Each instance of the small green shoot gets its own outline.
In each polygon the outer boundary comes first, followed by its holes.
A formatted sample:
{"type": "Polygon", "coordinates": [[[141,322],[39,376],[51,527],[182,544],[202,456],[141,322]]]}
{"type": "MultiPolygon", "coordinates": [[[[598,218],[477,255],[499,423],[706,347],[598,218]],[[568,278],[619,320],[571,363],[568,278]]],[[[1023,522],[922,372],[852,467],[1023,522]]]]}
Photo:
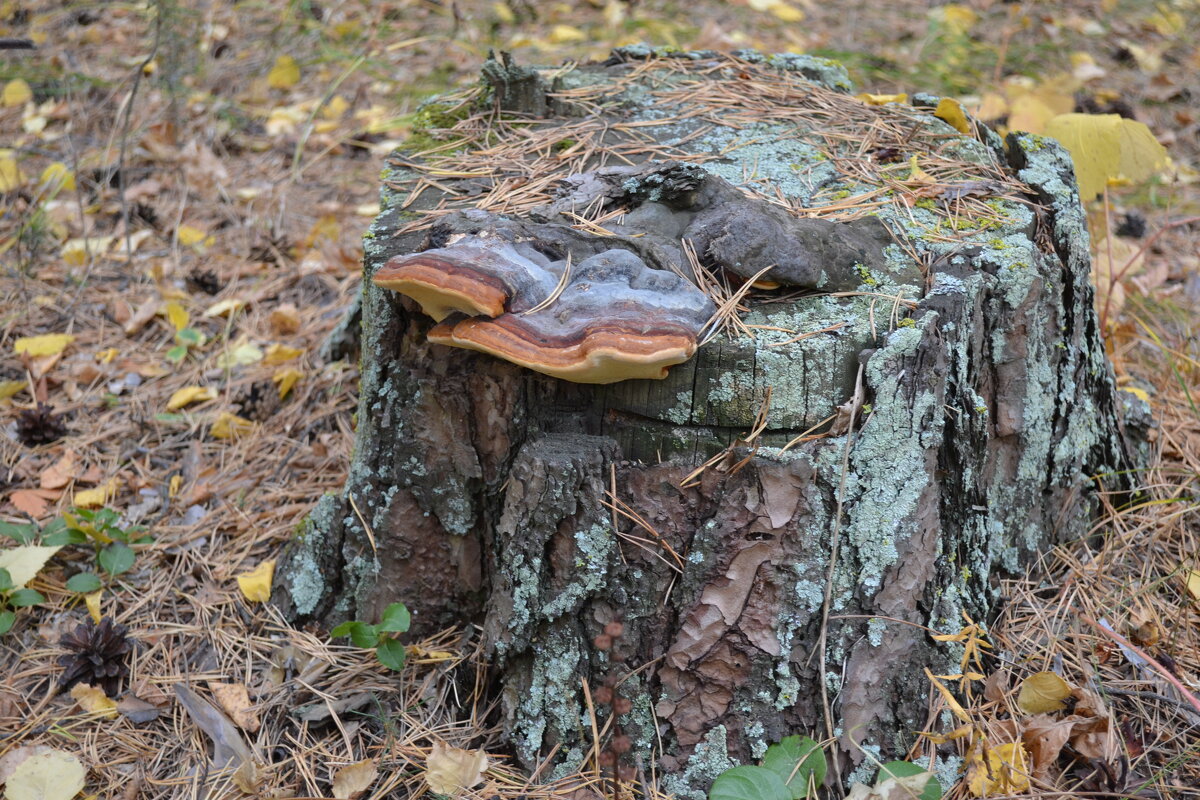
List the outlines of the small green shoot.
{"type": "Polygon", "coordinates": [[[410,628],[411,620],[409,612],[403,603],[393,603],[386,608],[379,623],[371,624],[359,621],[349,621],[336,626],[331,632],[332,637],[348,636],[355,647],[366,649],[374,649],[379,662],[393,671],[401,671],[404,666],[406,654],[405,646],[391,634],[405,633],[410,628]]]}
{"type": "Polygon", "coordinates": [[[0,635],[8,632],[14,625],[16,618],[15,609],[32,606],[44,602],[46,598],[38,591],[26,588],[16,588],[9,572],[6,568],[0,568],[0,635]]]}

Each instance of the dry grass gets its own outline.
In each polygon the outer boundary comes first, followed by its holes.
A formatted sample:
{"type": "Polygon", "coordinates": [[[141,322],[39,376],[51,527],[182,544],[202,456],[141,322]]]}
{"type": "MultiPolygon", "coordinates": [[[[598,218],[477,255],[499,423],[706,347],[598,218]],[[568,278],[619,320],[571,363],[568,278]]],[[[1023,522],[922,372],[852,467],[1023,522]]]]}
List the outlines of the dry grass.
{"type": "MultiPolygon", "coordinates": [[[[80,465],[75,484],[47,492],[45,519],[70,506],[71,492],[115,477],[120,510],[142,506],[155,542],[139,547],[136,566],[104,591],[103,611],[128,626],[137,646],[127,687],[161,709],[155,722],[97,718],[56,690],[58,639],[88,613],[64,581],[90,563],[84,547],[65,549],[32,585],[48,597],[0,641],[0,751],[41,743],[77,754],[89,769],[87,792],[112,799],[244,796],[210,768],[210,744],[173,698],[173,686],[188,684],[207,696],[210,681],[245,685],[262,726],[246,738],[262,761],[256,788],[265,797],[328,797],[334,771],[364,758],[378,759],[380,774],[368,797],[410,797],[423,793],[422,768],[434,740],[492,752],[495,764],[469,798],[584,797],[597,788],[591,771],[552,784],[509,767],[488,704],[488,682],[472,630],[452,630],[413,644],[410,665],[399,676],[380,667],[369,654],[285,624],[267,606],[245,602],[233,577],[274,556],[321,493],[340,490],[352,442],[355,366],[321,359],[317,351],[357,289],[358,238],[377,193],[377,157],[405,125],[373,130],[351,115],[389,102],[371,121],[411,114],[419,95],[471,76],[488,44],[488,3],[332,4],[322,25],[359,25],[352,46],[313,30],[305,3],[286,7],[214,7],[208,17],[168,20],[155,54],[156,77],[136,77],[154,43],[148,16],[132,6],[34,3],[21,23],[6,6],[4,23],[19,34],[31,25],[49,33],[38,69],[57,61],[64,74],[35,111],[53,137],[26,135],[23,107],[0,108],[0,136],[18,147],[26,188],[2,196],[0,239],[19,238],[0,258],[0,382],[29,377],[10,347],[16,337],[64,331],[77,337],[61,359],[33,381],[34,394],[65,414],[72,433],[60,443],[25,449],[4,433],[34,398],[24,391],[0,406],[0,496],[40,486],[43,472],[71,449],[80,465]],[[292,395],[235,441],[213,439],[210,428],[220,412],[247,412],[250,387],[269,386],[275,367],[217,365],[241,341],[304,348],[294,366],[305,373],[292,395]],[[122,329],[145,303],[179,301],[210,340],[177,368],[164,361],[175,331],[159,316],[129,335],[122,329]],[[263,131],[271,110],[337,94],[351,98],[353,108],[330,129],[314,107],[303,109],[291,132],[263,131]],[[275,35],[304,63],[305,83],[291,92],[268,89],[262,80],[276,55],[275,35]],[[80,189],[48,200],[33,180],[52,159],[74,170],[80,189]],[[166,416],[167,398],[193,384],[219,387],[218,399],[166,416]],[[115,236],[105,253],[93,245],[77,265],[60,256],[63,239],[115,236]],[[201,316],[211,302],[237,299],[248,305],[231,318],[201,316]],[[201,228],[215,238],[203,251],[180,240],[180,224],[201,228]],[[300,309],[300,329],[280,328],[270,315],[289,303],[300,309]],[[213,271],[217,293],[209,298],[186,280],[213,271]],[[191,40],[172,41],[190,26],[208,50],[199,66],[191,40]],[[141,230],[150,237],[128,254],[122,242],[141,230]],[[174,95],[164,81],[176,69],[174,95]]],[[[1200,365],[1187,282],[1195,279],[1195,231],[1183,228],[1161,238],[1153,257],[1179,266],[1152,305],[1133,296],[1109,337],[1120,379],[1152,389],[1158,426],[1152,462],[1132,503],[1115,497],[1088,539],[1055,549],[1028,578],[1005,585],[1006,607],[990,629],[1008,685],[1045,666],[1104,696],[1136,780],[1125,789],[1084,792],[1068,780],[1033,792],[1037,797],[1118,797],[1144,783],[1152,797],[1196,797],[1200,783],[1198,717],[1158,667],[1137,667],[1111,636],[1083,620],[1104,620],[1194,690],[1200,669],[1200,619],[1185,576],[1198,565],[1197,476],[1200,472],[1200,365]]],[[[473,165],[457,160],[450,176],[429,170],[415,191],[501,162],[510,170],[488,195],[461,203],[512,211],[544,201],[552,177],[604,158],[680,157],[636,129],[604,130],[583,116],[552,135],[478,114],[437,135],[483,141],[473,165]]],[[[882,201],[887,189],[916,190],[905,167],[862,158],[916,135],[904,111],[874,109],[820,91],[800,102],[761,74],[721,110],[721,123],[787,102],[795,119],[819,124],[838,168],[876,189],[825,204],[822,213],[847,219],[882,201]]],[[[822,44],[872,35],[889,43],[897,27],[868,4],[809,8],[822,44]]],[[[683,45],[737,47],[728,33],[751,13],[739,5],[690,3],[690,15],[705,22],[683,45]]],[[[798,44],[796,29],[757,14],[756,44],[769,50],[798,44]]],[[[536,38],[557,24],[604,25],[601,10],[580,7],[527,26],[536,38]]],[[[921,165],[937,187],[957,180],[958,164],[936,159],[921,165]]],[[[982,726],[999,724],[1012,711],[981,699],[972,708],[982,726]]],[[[973,197],[939,207],[953,231],[954,216],[987,213],[973,197]]],[[[641,527],[636,545],[658,548],[656,533],[629,508],[612,509],[641,527]]],[[[921,32],[923,15],[901,18],[898,29],[921,32]]],[[[563,95],[586,108],[598,98],[582,90],[563,95]]],[[[593,232],[606,220],[585,215],[578,224],[593,232]]],[[[568,46],[544,58],[591,54],[568,46]]],[[[731,309],[746,298],[725,286],[731,309]]],[[[422,160],[437,170],[436,146],[422,160]]]]}

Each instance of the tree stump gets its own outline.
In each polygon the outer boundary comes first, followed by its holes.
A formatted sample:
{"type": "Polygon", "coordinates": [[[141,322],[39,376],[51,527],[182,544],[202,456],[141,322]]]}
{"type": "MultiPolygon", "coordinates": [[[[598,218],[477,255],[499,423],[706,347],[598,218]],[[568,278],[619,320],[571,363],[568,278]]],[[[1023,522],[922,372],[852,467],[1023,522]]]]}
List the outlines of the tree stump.
{"type": "Polygon", "coordinates": [[[914,105],[871,106],[850,97],[844,73],[834,63],[802,56],[664,54],[625,49],[603,64],[539,72],[490,61],[481,86],[430,102],[419,115],[423,125],[386,168],[382,211],[367,236],[364,272],[361,388],[355,456],[342,494],[321,498],[277,570],[275,598],[292,619],[329,625],[347,618],[372,620],[394,600],[409,605],[416,631],[479,622],[501,688],[503,720],[519,760],[531,766],[557,745],[559,769],[578,767],[592,744],[582,684],[600,692],[597,713],[631,739],[618,763],[658,770],[669,790],[700,798],[715,774],[794,732],[836,737],[845,767],[904,754],[926,720],[929,686],[921,670],[950,671],[958,656],[926,631],[957,632],[965,615],[986,620],[1001,577],[1019,570],[1039,548],[1085,534],[1099,477],[1113,486],[1133,462],[1094,312],[1085,224],[1068,156],[1053,141],[1017,134],[1004,145],[986,127],[958,119],[967,136],[936,116],[937,98],[918,96],[914,105]],[[882,220],[894,239],[849,292],[757,288],[742,297],[741,327],[716,337],[664,378],[597,385],[567,383],[480,353],[428,343],[432,321],[411,301],[368,280],[393,256],[429,248],[429,227],[455,209],[481,209],[506,219],[550,221],[596,237],[616,223],[620,197],[564,207],[597,168],[666,161],[696,165],[799,218],[882,220]]]}

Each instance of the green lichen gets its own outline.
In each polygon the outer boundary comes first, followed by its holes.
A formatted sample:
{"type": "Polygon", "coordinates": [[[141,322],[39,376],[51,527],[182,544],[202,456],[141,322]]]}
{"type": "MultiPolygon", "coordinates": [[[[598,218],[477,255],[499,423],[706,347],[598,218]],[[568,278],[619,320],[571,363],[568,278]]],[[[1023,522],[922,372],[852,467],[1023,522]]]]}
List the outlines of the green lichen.
{"type": "Polygon", "coordinates": [[[663,789],[680,797],[696,800],[706,800],[706,791],[698,787],[707,787],[722,773],[737,765],[728,755],[727,731],[724,725],[717,725],[708,732],[702,742],[698,743],[682,770],[676,774],[663,776],[663,789]]]}

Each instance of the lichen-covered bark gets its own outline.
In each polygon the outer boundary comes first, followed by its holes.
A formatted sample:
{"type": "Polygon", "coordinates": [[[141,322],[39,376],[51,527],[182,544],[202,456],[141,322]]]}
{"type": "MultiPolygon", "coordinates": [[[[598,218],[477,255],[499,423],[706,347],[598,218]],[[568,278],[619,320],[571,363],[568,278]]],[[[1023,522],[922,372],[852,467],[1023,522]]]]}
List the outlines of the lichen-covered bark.
{"type": "MultiPolygon", "coordinates": [[[[343,494],[322,499],[277,570],[276,601],[295,619],[330,623],[349,617],[373,619],[388,602],[405,601],[418,631],[479,621],[502,688],[502,711],[518,759],[532,765],[558,744],[562,769],[578,764],[591,735],[584,732],[581,682],[614,684],[633,704],[615,723],[633,739],[633,760],[658,759],[668,789],[698,798],[719,770],[761,755],[768,744],[794,732],[825,732],[820,686],[827,688],[845,761],[901,754],[926,721],[925,665],[942,672],[958,657],[917,626],[954,632],[966,613],[985,619],[1001,577],[1048,543],[1085,532],[1093,476],[1130,467],[1111,376],[1096,326],[1088,280],[1087,236],[1065,153],[1050,141],[1010,138],[1011,174],[1028,186],[1029,198],[997,195],[990,223],[945,237],[928,208],[884,204],[873,211],[900,239],[883,263],[864,265],[862,293],[854,297],[807,296],[756,305],[747,317],[757,336],[714,342],[664,380],[587,387],[563,383],[482,355],[427,344],[429,323],[407,301],[364,282],[361,399],[355,455],[343,494]],[[865,399],[855,431],[781,448],[850,398],[862,364],[865,399]],[[684,489],[684,477],[752,427],[769,393],[768,426],[754,451],[737,448],[684,489]],[[623,621],[625,631],[608,650],[593,641],[611,621],[623,621]],[[911,310],[879,297],[900,292],[919,301],[911,310]],[[620,507],[640,516],[650,531],[611,509],[613,488],[620,507]],[[925,285],[914,287],[912,254],[918,257],[925,285]],[[829,625],[824,661],[817,647],[822,624],[829,625]],[[839,329],[793,342],[795,331],[839,329]]],[[[687,143],[696,161],[732,180],[746,152],[787,198],[815,204],[814,174],[825,188],[839,185],[801,129],[771,122],[754,131],[716,129],[687,143]]],[[[416,210],[399,208],[407,192],[385,191],[385,209],[367,237],[366,278],[392,255],[420,248],[422,233],[391,236],[416,210]]],[[[662,139],[684,132],[641,83],[622,88],[610,110],[615,119],[662,119],[662,139]]],[[[990,180],[999,173],[994,136],[984,143],[958,136],[932,117],[915,118],[990,180]]],[[[629,67],[611,65],[564,78],[570,86],[601,82],[629,67]]],[[[802,64],[794,59],[774,63],[803,92],[802,64]]],[[[417,177],[401,168],[388,176],[400,185],[417,177]]],[[[712,80],[739,80],[738,75],[709,71],[712,80]]]]}

